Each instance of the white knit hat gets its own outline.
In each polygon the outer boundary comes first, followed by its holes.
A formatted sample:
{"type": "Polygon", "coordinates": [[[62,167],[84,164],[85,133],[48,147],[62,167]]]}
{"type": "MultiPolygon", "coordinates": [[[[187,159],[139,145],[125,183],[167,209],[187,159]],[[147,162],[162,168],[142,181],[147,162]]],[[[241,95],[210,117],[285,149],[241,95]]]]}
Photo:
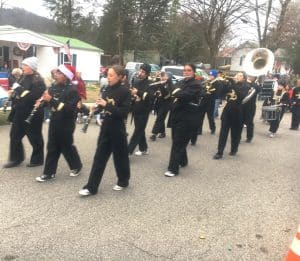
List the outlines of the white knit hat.
{"type": "Polygon", "coordinates": [[[28,65],[33,71],[37,71],[38,61],[37,57],[32,56],[34,57],[29,57],[24,59],[22,62],[22,64],[28,65]]]}
{"type": "Polygon", "coordinates": [[[62,64],[58,66],[57,70],[58,70],[64,74],[69,80],[72,80],[74,78],[75,72],[75,68],[73,66],[69,65],[66,65],[62,64]]]}

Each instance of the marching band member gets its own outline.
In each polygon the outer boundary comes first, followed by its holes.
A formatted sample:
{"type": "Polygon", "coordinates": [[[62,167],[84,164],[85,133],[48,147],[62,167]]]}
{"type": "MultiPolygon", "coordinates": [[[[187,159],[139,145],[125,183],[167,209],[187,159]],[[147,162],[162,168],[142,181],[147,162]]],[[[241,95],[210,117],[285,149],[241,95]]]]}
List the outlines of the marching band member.
{"type": "Polygon", "coordinates": [[[297,86],[293,88],[292,99],[291,97],[292,113],[292,118],[290,130],[298,130],[299,126],[300,118],[300,79],[298,79],[297,82],[297,86]]]}
{"type": "Polygon", "coordinates": [[[211,134],[215,134],[216,127],[214,119],[215,99],[216,89],[217,91],[217,86],[219,82],[217,78],[218,73],[217,70],[211,70],[209,73],[209,77],[204,88],[205,93],[204,94],[202,101],[201,99],[200,110],[200,117],[198,133],[200,136],[202,133],[203,123],[205,115],[206,113],[209,122],[209,126],[211,133],[211,134]]]}
{"type": "Polygon", "coordinates": [[[4,168],[9,168],[17,166],[24,160],[24,150],[22,140],[26,134],[33,149],[30,161],[27,167],[33,167],[42,165],[44,161],[44,143],[42,134],[43,112],[42,107],[38,110],[30,125],[24,121],[30,114],[34,106],[36,100],[41,97],[46,88],[45,84],[43,79],[37,71],[38,61],[36,57],[30,57],[22,60],[22,67],[23,75],[18,81],[19,86],[13,92],[11,89],[12,101],[12,109],[8,119],[12,122],[10,134],[9,162],[4,165],[4,168]]]}
{"type": "Polygon", "coordinates": [[[223,152],[225,148],[228,136],[230,129],[231,135],[231,151],[228,155],[235,156],[237,152],[241,137],[242,126],[242,102],[243,98],[247,96],[247,89],[245,86],[245,76],[242,72],[238,72],[235,77],[235,83],[231,78],[229,81],[227,86],[224,85],[222,89],[223,94],[226,94],[226,100],[227,102],[223,110],[221,117],[221,128],[219,138],[218,146],[218,150],[213,158],[217,160],[223,157],[223,152]]]}
{"type": "Polygon", "coordinates": [[[271,102],[271,105],[276,105],[281,106],[281,111],[280,109],[279,117],[274,120],[268,121],[270,122],[269,133],[270,131],[269,137],[274,138],[277,131],[279,127],[279,125],[283,117],[286,108],[289,103],[289,98],[288,94],[285,89],[286,85],[286,83],[284,80],[280,80],[279,79],[277,88],[278,89],[274,90],[271,102]]]}
{"type": "Polygon", "coordinates": [[[149,90],[149,82],[148,77],[151,71],[151,66],[148,64],[142,64],[139,71],[138,76],[138,80],[133,83],[133,87],[131,89],[131,94],[133,97],[132,113],[135,127],[128,146],[129,148],[129,154],[132,155],[137,145],[139,145],[139,150],[135,152],[136,156],[148,155],[148,147],[145,134],[145,129],[148,121],[149,115],[151,108],[151,99],[153,94],[149,90]]]}
{"type": "MultiPolygon", "coordinates": [[[[54,179],[56,174],[58,162],[60,156],[62,153],[67,162],[71,171],[69,176],[74,177],[79,175],[82,168],[82,164],[76,148],[73,144],[73,134],[75,129],[76,113],[76,107],[80,98],[76,87],[71,82],[74,76],[72,65],[62,65],[58,66],[55,76],[56,83],[43,94],[42,100],[48,103],[52,111],[50,121],[48,135],[47,154],[43,174],[35,179],[39,182],[45,182],[54,179]]],[[[40,106],[41,101],[37,101],[36,106],[40,106]]]]}
{"type": "Polygon", "coordinates": [[[118,65],[116,65],[108,69],[108,80],[109,86],[103,94],[102,98],[98,98],[97,103],[99,106],[105,110],[105,114],[99,135],[97,147],[93,163],[88,182],[78,193],[83,196],[95,195],[97,192],[108,160],[112,152],[118,181],[112,189],[118,191],[126,188],[129,184],[130,172],[128,152],[127,139],[125,124],[125,120],[129,111],[131,99],[129,89],[122,84],[122,79],[124,76],[124,68],[118,65]]]}
{"type": "Polygon", "coordinates": [[[171,94],[173,87],[172,81],[168,74],[164,72],[161,72],[161,79],[164,83],[159,84],[159,88],[158,89],[155,93],[155,99],[154,104],[156,113],[156,117],[154,125],[152,129],[152,134],[149,138],[153,141],[155,141],[158,134],[159,139],[160,138],[165,138],[166,134],[165,133],[165,120],[170,109],[171,101],[171,94]]]}
{"type": "Polygon", "coordinates": [[[253,91],[253,94],[248,101],[243,104],[242,105],[243,124],[246,125],[247,129],[247,135],[246,142],[249,143],[251,142],[253,138],[254,128],[254,119],[256,111],[256,105],[257,95],[260,91],[260,87],[256,82],[256,77],[248,75],[247,78],[246,86],[248,93],[252,91],[253,91]]]}
{"type": "Polygon", "coordinates": [[[180,82],[180,86],[172,92],[172,96],[174,99],[171,110],[169,120],[168,126],[171,127],[172,133],[172,146],[170,154],[170,158],[168,167],[168,171],[163,174],[168,177],[173,177],[179,174],[179,167],[187,166],[188,160],[186,148],[190,140],[192,135],[197,129],[197,118],[199,102],[202,89],[201,83],[195,79],[195,73],[196,67],[192,64],[185,64],[183,72],[184,80],[180,82]]]}

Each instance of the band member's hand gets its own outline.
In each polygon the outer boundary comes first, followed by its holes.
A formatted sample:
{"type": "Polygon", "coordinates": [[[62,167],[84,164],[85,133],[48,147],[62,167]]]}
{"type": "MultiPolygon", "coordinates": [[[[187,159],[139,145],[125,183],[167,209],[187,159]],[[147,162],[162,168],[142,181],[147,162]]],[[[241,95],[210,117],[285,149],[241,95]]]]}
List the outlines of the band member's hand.
{"type": "Polygon", "coordinates": [[[98,98],[96,102],[96,103],[102,107],[106,107],[107,103],[107,101],[102,98],[98,98]]]}
{"type": "Polygon", "coordinates": [[[42,100],[49,102],[51,100],[52,96],[50,95],[49,95],[48,91],[45,91],[43,95],[42,100]]]}
{"type": "Polygon", "coordinates": [[[134,96],[136,95],[138,90],[136,88],[132,87],[131,90],[131,95],[134,96]]]}

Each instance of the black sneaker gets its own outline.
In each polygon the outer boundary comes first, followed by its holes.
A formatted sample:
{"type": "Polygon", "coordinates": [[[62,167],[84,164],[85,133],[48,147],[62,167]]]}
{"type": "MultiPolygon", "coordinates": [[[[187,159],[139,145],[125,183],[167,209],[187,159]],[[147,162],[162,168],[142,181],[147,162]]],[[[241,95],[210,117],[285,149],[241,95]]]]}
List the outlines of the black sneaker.
{"type": "Polygon", "coordinates": [[[153,141],[157,140],[156,139],[156,135],[154,134],[150,136],[150,140],[153,141]]]}
{"type": "Polygon", "coordinates": [[[223,157],[222,154],[216,153],[213,158],[214,159],[216,159],[217,160],[222,158],[223,157]]]}
{"type": "Polygon", "coordinates": [[[231,156],[235,156],[237,153],[237,151],[232,151],[228,154],[231,156]]]}
{"type": "Polygon", "coordinates": [[[12,168],[17,166],[21,164],[23,162],[9,162],[5,164],[4,163],[3,168],[12,168]]]}
{"type": "Polygon", "coordinates": [[[55,174],[50,175],[46,175],[44,174],[38,177],[36,177],[36,181],[39,182],[46,182],[52,180],[56,179],[55,178],[55,174]]]}

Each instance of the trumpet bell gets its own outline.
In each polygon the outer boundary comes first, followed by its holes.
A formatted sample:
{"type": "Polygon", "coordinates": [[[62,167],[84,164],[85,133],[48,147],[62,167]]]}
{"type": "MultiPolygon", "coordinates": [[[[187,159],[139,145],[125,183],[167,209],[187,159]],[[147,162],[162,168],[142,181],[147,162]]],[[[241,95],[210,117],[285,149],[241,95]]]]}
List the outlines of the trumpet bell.
{"type": "Polygon", "coordinates": [[[251,51],[246,55],[243,65],[243,69],[246,73],[247,75],[254,76],[258,76],[267,74],[270,71],[272,71],[274,62],[274,56],[272,52],[269,49],[265,48],[258,48],[251,51]]]}

